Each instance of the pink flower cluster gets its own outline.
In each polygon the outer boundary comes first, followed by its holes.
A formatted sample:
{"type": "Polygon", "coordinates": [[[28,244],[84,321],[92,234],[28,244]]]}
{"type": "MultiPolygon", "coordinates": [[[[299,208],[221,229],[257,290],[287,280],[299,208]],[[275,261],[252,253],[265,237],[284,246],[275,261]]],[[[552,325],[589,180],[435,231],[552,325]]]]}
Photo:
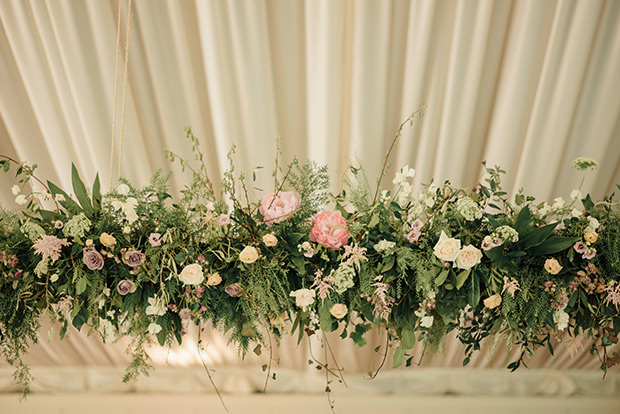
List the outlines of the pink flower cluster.
{"type": "Polygon", "coordinates": [[[334,278],[330,275],[323,277],[323,274],[321,270],[317,270],[315,273],[315,277],[314,282],[310,287],[313,288],[317,291],[319,297],[322,301],[327,298],[330,290],[333,290],[333,287],[329,284],[334,282],[334,278]]]}
{"type": "Polygon", "coordinates": [[[407,240],[411,243],[417,242],[419,239],[421,235],[421,230],[424,224],[423,223],[420,219],[416,219],[411,225],[411,231],[405,236],[407,240]]]}
{"type": "Polygon", "coordinates": [[[266,224],[280,223],[282,221],[287,219],[289,215],[298,209],[300,205],[300,201],[295,196],[293,192],[280,192],[275,195],[272,193],[265,195],[262,200],[259,210],[266,224]]]}
{"type": "Polygon", "coordinates": [[[348,243],[349,235],[346,221],[339,211],[334,212],[324,211],[321,213],[316,214],[313,218],[313,224],[309,236],[309,240],[331,248],[340,248],[348,243]]]}
{"type": "Polygon", "coordinates": [[[371,295],[361,296],[362,298],[366,298],[368,302],[374,305],[374,310],[376,314],[380,315],[383,319],[387,320],[388,319],[392,309],[392,305],[395,303],[395,299],[387,294],[390,286],[389,284],[381,282],[384,276],[380,275],[375,278],[376,283],[371,286],[375,287],[375,292],[371,295]]]}
{"type": "Polygon", "coordinates": [[[60,252],[63,246],[68,246],[71,244],[66,238],[60,239],[55,236],[45,235],[41,235],[40,239],[39,239],[34,243],[33,248],[35,249],[35,253],[41,255],[43,260],[50,258],[54,262],[60,258],[60,252]]]}
{"type": "Polygon", "coordinates": [[[580,254],[582,254],[582,258],[586,260],[589,260],[595,257],[596,253],[596,249],[591,247],[586,246],[582,241],[577,241],[573,247],[576,252],[580,254]]]}

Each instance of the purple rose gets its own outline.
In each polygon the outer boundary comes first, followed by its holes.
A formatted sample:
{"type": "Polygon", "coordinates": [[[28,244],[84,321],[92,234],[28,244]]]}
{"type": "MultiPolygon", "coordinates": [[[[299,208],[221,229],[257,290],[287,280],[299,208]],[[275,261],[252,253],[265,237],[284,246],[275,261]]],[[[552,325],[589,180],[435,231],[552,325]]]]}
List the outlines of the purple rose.
{"type": "Polygon", "coordinates": [[[134,250],[127,250],[122,258],[123,262],[130,267],[135,268],[141,265],[145,260],[145,256],[142,252],[134,250]]]}
{"type": "Polygon", "coordinates": [[[101,270],[104,265],[104,258],[99,252],[92,248],[83,248],[83,261],[90,270],[101,270]]]}
{"type": "Polygon", "coordinates": [[[234,283],[229,285],[224,289],[226,293],[230,295],[232,297],[238,297],[242,296],[244,290],[243,289],[239,283],[234,283]]]}
{"type": "Polygon", "coordinates": [[[123,280],[118,283],[117,287],[117,291],[120,295],[124,296],[128,294],[129,293],[133,292],[135,284],[132,281],[128,280],[123,280]]]}
{"type": "Polygon", "coordinates": [[[152,247],[156,247],[161,246],[161,234],[159,233],[151,233],[148,240],[152,247]]]}

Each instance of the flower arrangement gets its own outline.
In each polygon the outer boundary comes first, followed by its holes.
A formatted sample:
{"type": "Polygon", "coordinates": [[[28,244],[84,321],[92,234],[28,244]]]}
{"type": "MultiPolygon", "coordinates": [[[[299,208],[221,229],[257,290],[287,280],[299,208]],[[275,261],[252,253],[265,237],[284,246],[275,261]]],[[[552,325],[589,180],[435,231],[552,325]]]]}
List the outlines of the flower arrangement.
{"type": "MultiPolygon", "coordinates": [[[[52,183],[45,183],[34,176],[34,168],[5,157],[0,162],[6,172],[16,164],[19,183],[12,190],[23,211],[0,210],[0,348],[5,359],[16,367],[16,378],[27,385],[29,372],[20,359],[31,341],[35,342],[40,318],[46,313],[62,325],[61,338],[70,324],[79,329],[86,325],[107,341],[130,335],[133,361],[127,371],[126,381],[149,369],[145,345],[154,338],[163,346],[182,341],[187,325],[208,322],[229,333],[242,352],[284,334],[311,335],[321,331],[341,331],[341,338],[365,346],[364,334],[375,326],[386,331],[393,350],[393,366],[412,363],[410,351],[419,340],[430,350],[436,349],[448,332],[455,331],[466,348],[464,366],[486,337],[493,336],[521,349],[520,357],[507,366],[514,371],[537,346],[551,347],[552,337],[588,337],[604,371],[620,361],[620,354],[608,351],[620,329],[620,220],[611,197],[596,203],[576,189],[569,204],[558,198],[554,204],[540,203],[520,191],[511,199],[501,188],[502,169],[485,167],[486,177],[471,190],[430,183],[416,196],[409,181],[416,171],[404,166],[393,180],[395,191],[381,190],[382,173],[373,196],[362,168],[350,167],[342,194],[330,196],[327,168],[293,161],[283,175],[276,163],[274,190],[257,202],[248,201],[245,175],[235,176],[232,162],[222,181],[222,194],[217,196],[205,169],[196,139],[188,129],[200,166],[195,168],[171,152],[167,156],[193,172],[193,178],[178,200],[171,200],[163,173],[156,173],[149,185],[139,190],[124,180],[112,193],[101,195],[98,177],[89,192],[73,166],[73,197],[52,183]],[[28,180],[36,178],[45,189],[45,193],[22,193],[28,180]],[[56,206],[45,210],[38,201],[56,206]]],[[[570,165],[581,171],[598,166],[594,160],[579,158],[570,165]]]]}

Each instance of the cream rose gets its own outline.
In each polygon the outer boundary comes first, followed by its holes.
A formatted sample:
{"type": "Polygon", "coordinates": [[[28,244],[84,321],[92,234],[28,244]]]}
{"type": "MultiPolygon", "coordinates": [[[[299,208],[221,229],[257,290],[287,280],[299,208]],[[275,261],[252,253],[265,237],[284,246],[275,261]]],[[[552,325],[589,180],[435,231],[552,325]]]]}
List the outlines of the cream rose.
{"type": "Polygon", "coordinates": [[[222,281],[222,279],[218,272],[214,273],[213,273],[208,276],[206,284],[209,286],[214,286],[219,285],[222,281]]]}
{"type": "Polygon", "coordinates": [[[247,246],[240,252],[239,256],[239,260],[244,263],[249,264],[254,263],[258,258],[258,252],[256,248],[252,246],[247,246]]]}
{"type": "Polygon", "coordinates": [[[202,283],[204,279],[202,268],[199,264],[195,263],[186,266],[181,272],[178,277],[184,284],[189,285],[198,285],[202,283]]]}
{"type": "Polygon", "coordinates": [[[115,237],[105,232],[101,234],[100,238],[99,238],[102,245],[109,248],[113,247],[116,243],[116,241],[115,237]]]}
{"type": "Polygon", "coordinates": [[[461,241],[454,238],[450,238],[442,231],[438,242],[434,247],[434,252],[435,256],[441,260],[448,261],[454,261],[459,254],[461,247],[461,241]]]}
{"type": "Polygon", "coordinates": [[[278,241],[276,236],[272,234],[265,234],[262,239],[265,245],[269,247],[272,247],[277,245],[278,241]]]}
{"type": "Polygon", "coordinates": [[[501,304],[502,300],[502,296],[498,294],[494,294],[488,298],[483,301],[485,307],[489,309],[493,309],[497,307],[501,304]]]}
{"type": "Polygon", "coordinates": [[[552,258],[546,260],[544,266],[545,269],[549,274],[554,275],[558,274],[562,269],[562,267],[556,259],[552,258]]]}
{"type": "Polygon", "coordinates": [[[301,308],[307,307],[313,304],[316,293],[315,290],[307,289],[300,289],[290,293],[290,296],[296,298],[296,305],[301,308]]]}
{"type": "Polygon", "coordinates": [[[346,305],[338,303],[333,305],[330,309],[330,311],[331,315],[338,319],[341,319],[347,315],[348,309],[346,305]]]}
{"type": "Polygon", "coordinates": [[[481,262],[482,255],[481,251],[475,247],[471,245],[467,245],[461,249],[456,260],[456,264],[458,268],[463,269],[470,269],[481,262]]]}

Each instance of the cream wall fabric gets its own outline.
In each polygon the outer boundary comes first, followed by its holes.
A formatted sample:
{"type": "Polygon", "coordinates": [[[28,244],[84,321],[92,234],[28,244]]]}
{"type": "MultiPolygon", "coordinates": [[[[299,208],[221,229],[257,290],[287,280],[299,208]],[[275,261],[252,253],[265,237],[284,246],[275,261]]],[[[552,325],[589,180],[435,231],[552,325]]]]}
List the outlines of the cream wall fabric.
{"type": "MultiPolygon", "coordinates": [[[[392,161],[391,175],[405,163],[417,170],[416,184],[448,179],[458,185],[471,186],[479,180],[482,160],[506,168],[505,187],[512,192],[523,186],[527,192],[548,201],[560,195],[566,199],[581,177],[567,165],[576,156],[590,156],[600,161],[601,169],[589,175],[583,187],[597,199],[613,190],[620,179],[620,2],[612,0],[546,1],[288,1],[199,1],[133,0],[122,176],[143,185],[157,168],[170,169],[161,152],[167,148],[191,159],[183,128],[190,125],[201,141],[211,176],[218,178],[227,165],[226,155],[233,143],[237,145],[236,165],[241,169],[264,166],[256,186],[268,191],[277,135],[281,135],[284,158],[312,159],[330,165],[334,192],[340,189],[341,176],[351,159],[364,165],[371,181],[377,176],[394,133],[401,121],[425,102],[427,115],[405,131],[392,161]]],[[[39,175],[69,189],[71,161],[90,183],[98,171],[106,188],[109,178],[118,1],[87,0],[83,1],[3,0],[0,6],[0,152],[39,165],[39,175]]],[[[30,356],[32,363],[44,365],[125,365],[122,346],[102,346],[98,340],[75,334],[61,343],[43,341],[30,356]]],[[[353,344],[334,341],[341,364],[351,371],[366,372],[379,361],[371,347],[353,352],[353,344]]],[[[534,357],[533,366],[557,368],[597,368],[598,360],[587,356],[587,347],[572,360],[565,351],[551,360],[544,353],[534,357]]],[[[309,371],[307,350],[297,351],[293,340],[285,340],[279,354],[283,367],[309,371]]],[[[213,365],[239,363],[223,337],[212,333],[207,356],[213,365]]],[[[153,354],[156,362],[183,365],[200,364],[194,344],[174,353],[153,354]]],[[[437,367],[461,365],[463,348],[450,339],[442,355],[424,363],[437,367]]],[[[498,348],[493,359],[483,353],[472,360],[472,367],[503,366],[505,352],[498,348]]],[[[10,176],[0,174],[0,202],[13,209],[10,176]]],[[[177,171],[171,188],[178,193],[187,177],[177,171]]],[[[125,40],[126,16],[121,23],[121,38],[125,40]]],[[[121,144],[117,135],[115,151],[117,160],[121,144]]],[[[250,363],[264,364],[264,359],[253,358],[250,363]]],[[[379,334],[369,342],[383,343],[379,334]]],[[[120,103],[116,123],[120,131],[120,103]]]]}

